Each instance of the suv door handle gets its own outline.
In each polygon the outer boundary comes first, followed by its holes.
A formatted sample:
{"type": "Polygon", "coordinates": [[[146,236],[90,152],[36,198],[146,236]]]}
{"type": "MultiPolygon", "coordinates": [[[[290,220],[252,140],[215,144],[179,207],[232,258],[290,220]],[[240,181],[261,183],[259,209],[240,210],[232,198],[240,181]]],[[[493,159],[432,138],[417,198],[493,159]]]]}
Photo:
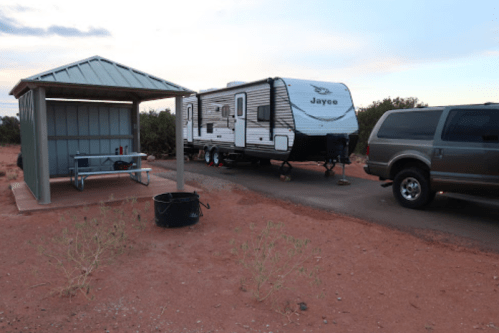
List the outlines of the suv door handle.
{"type": "Polygon", "coordinates": [[[442,159],[443,157],[443,148],[435,148],[434,153],[434,157],[437,158],[442,159]]]}

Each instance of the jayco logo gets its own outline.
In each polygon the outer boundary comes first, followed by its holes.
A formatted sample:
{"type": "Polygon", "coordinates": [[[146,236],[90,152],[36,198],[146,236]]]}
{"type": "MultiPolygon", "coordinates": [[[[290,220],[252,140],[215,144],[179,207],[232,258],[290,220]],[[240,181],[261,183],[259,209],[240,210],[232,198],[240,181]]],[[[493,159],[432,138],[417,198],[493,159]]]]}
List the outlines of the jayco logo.
{"type": "Polygon", "coordinates": [[[337,105],[338,103],[338,101],[337,100],[323,99],[316,99],[314,96],[313,100],[310,101],[310,103],[315,104],[327,105],[325,104],[332,105],[330,104],[337,105]]]}
{"type": "MultiPolygon", "coordinates": [[[[318,104],[323,105],[323,106],[327,104],[329,105],[333,104],[335,105],[338,103],[337,100],[323,99],[316,99],[315,97],[309,102],[312,104],[318,104]]],[[[316,92],[321,95],[326,95],[331,94],[333,93],[326,88],[325,88],[312,85],[311,86],[315,88],[315,92],[316,92]]]]}
{"type": "Polygon", "coordinates": [[[319,93],[317,94],[326,95],[333,93],[326,88],[316,86],[312,85],[311,86],[315,88],[315,92],[319,93]]]}

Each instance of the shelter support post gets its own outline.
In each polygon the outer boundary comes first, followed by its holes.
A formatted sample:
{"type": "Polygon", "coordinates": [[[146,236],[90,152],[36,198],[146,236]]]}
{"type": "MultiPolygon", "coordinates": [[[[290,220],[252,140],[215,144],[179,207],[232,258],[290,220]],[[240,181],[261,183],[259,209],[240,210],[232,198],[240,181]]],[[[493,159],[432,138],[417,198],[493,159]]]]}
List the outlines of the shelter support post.
{"type": "MultiPolygon", "coordinates": [[[[140,145],[140,116],[139,107],[140,101],[133,101],[131,113],[132,131],[133,136],[132,145],[132,152],[140,153],[141,146],[140,145]]],[[[139,169],[141,168],[141,158],[138,158],[136,164],[137,162],[136,168],[139,169]]],[[[136,178],[140,183],[141,179],[141,172],[137,172],[135,175],[136,178]]]]}
{"type": "Polygon", "coordinates": [[[175,99],[175,105],[176,127],[176,152],[177,174],[177,191],[184,191],[184,155],[183,132],[182,97],[178,95],[175,99]]]}
{"type": "Polygon", "coordinates": [[[35,97],[36,99],[35,103],[36,107],[36,120],[37,150],[38,167],[39,193],[38,204],[51,204],[50,179],[49,167],[48,144],[47,113],[45,88],[41,87],[35,89],[36,91],[35,97]]]}

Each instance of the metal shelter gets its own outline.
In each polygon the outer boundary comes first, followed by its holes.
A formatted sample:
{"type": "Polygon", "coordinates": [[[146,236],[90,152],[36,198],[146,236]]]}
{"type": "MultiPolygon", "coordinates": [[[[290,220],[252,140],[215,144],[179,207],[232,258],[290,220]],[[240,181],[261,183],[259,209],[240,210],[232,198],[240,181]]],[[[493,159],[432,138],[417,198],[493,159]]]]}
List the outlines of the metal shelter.
{"type": "Polygon", "coordinates": [[[50,177],[67,176],[70,153],[74,154],[76,150],[89,153],[112,154],[114,145],[129,145],[133,151],[140,152],[140,128],[139,103],[146,101],[175,97],[177,172],[177,189],[182,191],[184,186],[183,171],[182,104],[182,97],[193,94],[193,91],[156,77],[98,56],[94,56],[20,80],[10,92],[19,102],[24,178],[27,185],[40,204],[50,204],[50,177]]]}

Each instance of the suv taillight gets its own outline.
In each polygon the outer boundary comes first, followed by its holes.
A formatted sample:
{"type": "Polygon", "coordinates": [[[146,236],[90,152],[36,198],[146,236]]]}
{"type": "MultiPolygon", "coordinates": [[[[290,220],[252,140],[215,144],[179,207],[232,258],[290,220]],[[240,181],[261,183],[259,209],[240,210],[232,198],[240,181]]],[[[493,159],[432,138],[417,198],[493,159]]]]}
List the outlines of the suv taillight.
{"type": "Polygon", "coordinates": [[[367,156],[369,156],[369,146],[367,146],[366,153],[367,156]]]}

